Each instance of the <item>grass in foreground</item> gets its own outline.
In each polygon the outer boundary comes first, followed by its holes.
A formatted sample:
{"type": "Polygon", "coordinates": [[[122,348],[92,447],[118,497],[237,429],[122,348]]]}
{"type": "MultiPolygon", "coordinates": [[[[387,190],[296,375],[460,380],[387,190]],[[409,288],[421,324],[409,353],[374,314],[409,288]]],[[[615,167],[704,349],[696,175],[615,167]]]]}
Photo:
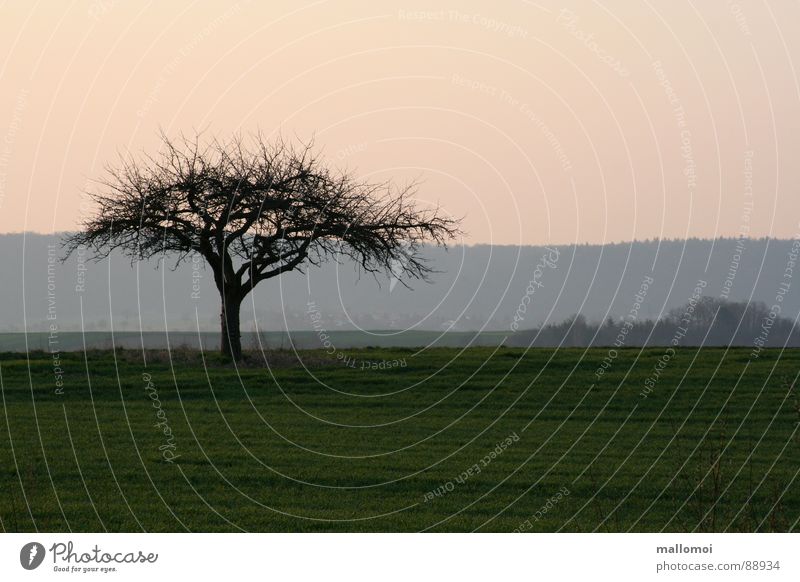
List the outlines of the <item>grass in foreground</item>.
{"type": "Polygon", "coordinates": [[[768,350],[751,362],[748,350],[679,349],[645,398],[641,393],[664,349],[623,350],[600,380],[594,374],[608,350],[430,349],[351,350],[342,359],[319,352],[300,352],[306,368],[290,353],[268,353],[269,370],[257,354],[239,369],[198,352],[148,353],[146,366],[139,353],[128,351],[60,354],[64,394],[58,394],[51,354],[0,354],[2,393],[0,424],[0,524],[4,531],[579,531],[796,531],[800,514],[798,431],[800,404],[792,386],[800,363],[800,351],[768,350]]]}

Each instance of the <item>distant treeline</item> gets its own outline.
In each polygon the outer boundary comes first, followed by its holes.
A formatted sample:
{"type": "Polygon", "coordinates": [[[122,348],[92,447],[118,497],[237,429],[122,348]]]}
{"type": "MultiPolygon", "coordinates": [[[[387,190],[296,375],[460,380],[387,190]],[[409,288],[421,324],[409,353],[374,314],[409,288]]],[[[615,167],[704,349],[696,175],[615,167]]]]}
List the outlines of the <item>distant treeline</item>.
{"type": "Polygon", "coordinates": [[[673,309],[660,319],[609,318],[604,322],[591,323],[582,315],[574,316],[560,323],[548,324],[538,328],[520,331],[509,337],[507,344],[513,346],[570,347],[599,346],[629,347],[636,346],[745,346],[757,351],[764,347],[800,347],[800,332],[792,319],[781,317],[779,312],[780,306],[770,307],[761,302],[748,303],[727,301],[716,298],[704,297],[683,307],[673,309]]]}

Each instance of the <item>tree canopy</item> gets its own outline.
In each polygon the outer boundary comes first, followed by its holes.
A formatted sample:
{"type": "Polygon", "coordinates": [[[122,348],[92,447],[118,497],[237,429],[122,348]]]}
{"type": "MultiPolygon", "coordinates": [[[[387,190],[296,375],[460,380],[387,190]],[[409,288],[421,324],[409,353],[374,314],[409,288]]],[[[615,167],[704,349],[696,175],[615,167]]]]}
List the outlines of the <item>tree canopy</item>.
{"type": "Polygon", "coordinates": [[[416,183],[400,188],[389,182],[374,183],[356,178],[352,173],[330,168],[310,143],[295,146],[280,138],[270,142],[260,133],[246,139],[238,135],[227,141],[215,139],[203,141],[199,135],[172,140],[162,134],[162,148],[157,155],[121,156],[118,166],[107,166],[107,177],[99,182],[100,188],[90,194],[98,209],[83,222],[81,230],[66,237],[67,254],[82,246],[92,250],[96,258],[102,258],[118,248],[134,259],[146,259],[167,253],[179,263],[194,253],[199,253],[210,267],[223,302],[223,336],[231,334],[225,329],[226,311],[236,310],[235,333],[238,339],[238,307],[244,297],[261,281],[331,259],[350,258],[368,273],[389,272],[400,280],[426,279],[432,270],[419,252],[424,243],[443,245],[459,233],[459,220],[444,215],[440,208],[420,209],[415,202],[416,183]]]}

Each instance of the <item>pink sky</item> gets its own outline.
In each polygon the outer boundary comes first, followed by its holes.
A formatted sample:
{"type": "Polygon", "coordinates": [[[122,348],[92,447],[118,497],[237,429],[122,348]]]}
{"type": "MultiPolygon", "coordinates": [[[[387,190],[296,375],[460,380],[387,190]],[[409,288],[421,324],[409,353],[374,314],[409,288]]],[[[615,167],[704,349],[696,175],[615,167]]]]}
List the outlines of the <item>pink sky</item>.
{"type": "Polygon", "coordinates": [[[221,137],[254,128],[307,138],[313,133],[330,162],[374,179],[421,180],[420,204],[441,204],[449,213],[466,217],[467,242],[509,244],[604,242],[661,237],[765,236],[795,237],[800,229],[800,94],[796,72],[800,46],[800,3],[795,1],[757,2],[435,2],[326,1],[308,2],[136,2],[125,0],[6,2],[0,8],[0,232],[69,230],[75,227],[82,211],[81,192],[120,151],[154,149],[159,127],[171,135],[202,128],[221,137]]]}

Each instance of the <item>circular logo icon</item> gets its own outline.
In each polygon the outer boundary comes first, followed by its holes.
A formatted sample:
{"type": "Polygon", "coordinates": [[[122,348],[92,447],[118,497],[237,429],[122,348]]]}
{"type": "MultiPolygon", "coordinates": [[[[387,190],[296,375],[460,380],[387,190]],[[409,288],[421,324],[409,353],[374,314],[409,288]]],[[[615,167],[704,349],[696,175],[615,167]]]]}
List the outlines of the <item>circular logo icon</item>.
{"type": "Polygon", "coordinates": [[[23,546],[20,552],[20,562],[23,568],[27,570],[32,570],[41,565],[45,557],[45,549],[43,545],[37,542],[30,542],[23,546]]]}

